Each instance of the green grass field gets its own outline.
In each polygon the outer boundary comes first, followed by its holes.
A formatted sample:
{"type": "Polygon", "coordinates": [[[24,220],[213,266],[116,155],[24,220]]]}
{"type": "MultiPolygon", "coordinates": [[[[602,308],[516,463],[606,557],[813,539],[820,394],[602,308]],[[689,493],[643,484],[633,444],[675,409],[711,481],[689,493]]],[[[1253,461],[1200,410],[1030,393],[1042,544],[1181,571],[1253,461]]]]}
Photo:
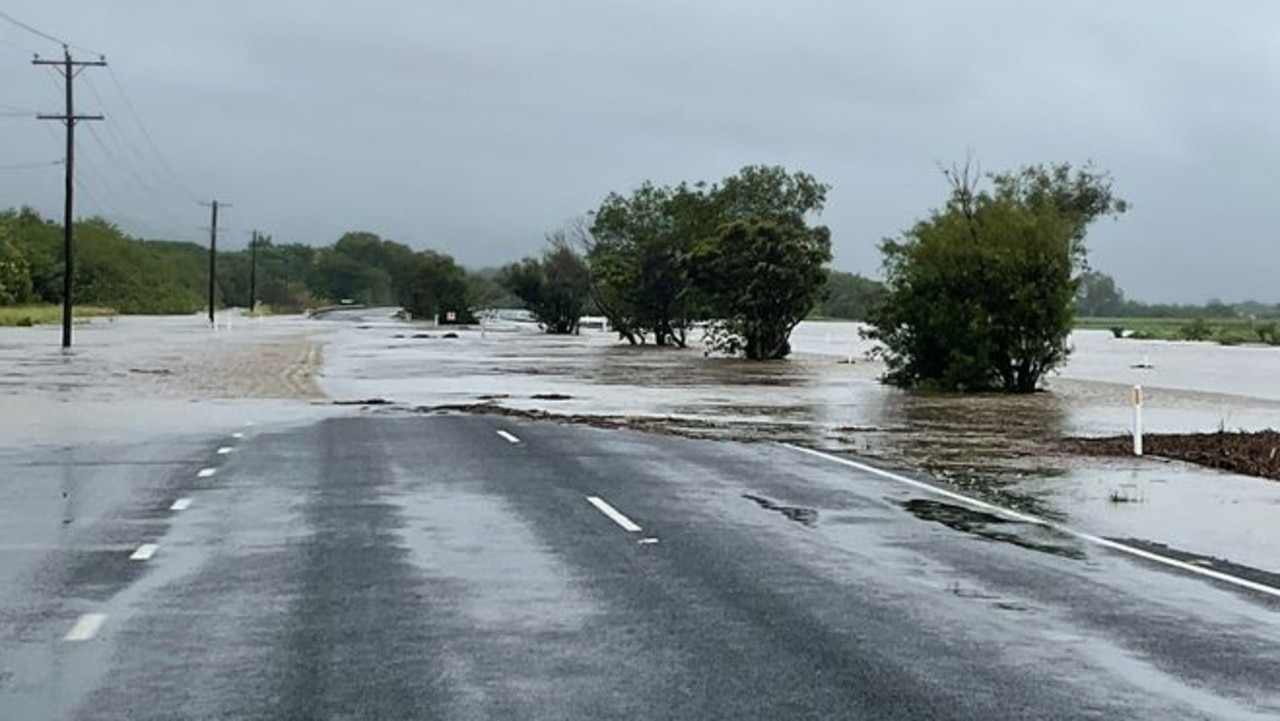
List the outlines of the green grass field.
{"type": "Polygon", "coordinates": [[[1114,332],[1121,328],[1125,337],[1150,340],[1193,340],[1215,342],[1225,345],[1235,345],[1243,343],[1263,343],[1280,346],[1280,338],[1277,333],[1277,322],[1271,319],[1223,318],[1194,319],[1188,318],[1139,318],[1093,317],[1076,319],[1075,328],[1080,329],[1107,330],[1114,332]]]}
{"type": "MultiPolygon", "coordinates": [[[[61,306],[53,305],[25,305],[21,306],[0,306],[0,327],[26,327],[61,323],[62,311],[61,306]]],[[[78,306],[73,308],[73,319],[82,320],[93,318],[112,317],[119,314],[115,309],[91,306],[78,306]]]]}

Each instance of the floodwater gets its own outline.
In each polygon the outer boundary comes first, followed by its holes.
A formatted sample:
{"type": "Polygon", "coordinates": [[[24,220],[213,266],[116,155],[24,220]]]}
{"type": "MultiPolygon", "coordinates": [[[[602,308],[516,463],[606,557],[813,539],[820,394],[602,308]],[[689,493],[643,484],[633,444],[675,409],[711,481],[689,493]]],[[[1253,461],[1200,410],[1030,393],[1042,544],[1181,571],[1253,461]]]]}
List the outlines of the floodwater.
{"type": "MultiPolygon", "coordinates": [[[[1120,340],[1105,332],[1078,332],[1072,339],[1076,351],[1067,367],[1048,381],[1049,392],[1019,397],[995,395],[961,397],[901,392],[877,382],[883,367],[865,357],[870,347],[852,323],[803,323],[793,336],[794,357],[784,362],[762,364],[706,356],[701,348],[670,349],[622,346],[607,332],[558,339],[533,333],[461,331],[456,339],[408,337],[392,324],[375,322],[331,337],[323,386],[333,397],[383,397],[415,408],[483,403],[570,416],[646,416],[676,432],[705,437],[792,442],[837,452],[852,452],[893,466],[922,471],[965,492],[1104,536],[1144,539],[1279,571],[1273,550],[1280,542],[1280,484],[1151,459],[1085,459],[1058,452],[1056,440],[1065,436],[1123,434],[1132,427],[1131,386],[1143,384],[1145,425],[1151,431],[1211,431],[1220,427],[1253,429],[1280,426],[1280,376],[1268,373],[1268,363],[1280,362],[1280,349],[1120,340]]],[[[988,523],[968,527],[977,535],[997,540],[1014,535],[988,523]]]]}
{"type": "Polygon", "coordinates": [[[125,317],[79,325],[74,330],[72,350],[60,349],[60,327],[0,328],[0,449],[12,445],[89,443],[103,441],[130,441],[160,432],[196,432],[242,424],[246,419],[287,420],[316,415],[294,400],[320,397],[320,390],[306,376],[320,368],[319,345],[303,335],[310,329],[301,319],[255,324],[234,317],[215,334],[200,316],[161,317],[125,317]]]}
{"type": "MultiPolygon", "coordinates": [[[[1048,382],[1050,392],[1021,397],[913,394],[886,387],[877,381],[883,367],[865,357],[870,347],[853,323],[803,323],[793,335],[794,356],[785,362],[757,363],[707,356],[699,344],[683,350],[625,346],[604,331],[563,338],[510,330],[442,329],[396,322],[387,311],[349,311],[311,322],[300,318],[239,319],[213,333],[199,317],[119,319],[78,328],[74,353],[60,353],[57,328],[0,330],[0,445],[91,441],[220,426],[248,417],[291,423],[349,409],[316,404],[322,392],[334,401],[387,398],[397,410],[483,404],[562,415],[649,419],[648,427],[713,438],[789,442],[872,458],[887,465],[924,472],[965,492],[1104,536],[1142,539],[1280,572],[1273,550],[1280,542],[1280,484],[1151,459],[1086,459],[1059,453],[1055,440],[1068,435],[1113,435],[1127,432],[1131,424],[1130,388],[1143,384],[1147,428],[1160,431],[1280,427],[1280,349],[1121,340],[1104,331],[1075,333],[1073,359],[1048,382]]],[[[1008,535],[1002,524],[919,503],[919,515],[995,541],[1008,535]]],[[[779,509],[803,522],[822,524],[823,509],[779,509]]]]}

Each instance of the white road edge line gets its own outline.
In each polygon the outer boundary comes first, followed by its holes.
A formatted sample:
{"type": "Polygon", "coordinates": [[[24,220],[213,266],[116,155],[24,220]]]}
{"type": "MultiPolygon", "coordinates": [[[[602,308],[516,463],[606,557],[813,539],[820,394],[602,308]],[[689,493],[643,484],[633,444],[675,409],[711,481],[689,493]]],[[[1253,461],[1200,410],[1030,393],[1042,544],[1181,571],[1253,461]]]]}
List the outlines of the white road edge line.
{"type": "Polygon", "coordinates": [[[197,478],[207,478],[211,477],[215,475],[217,471],[215,468],[207,468],[200,470],[197,474],[197,478]]]}
{"type": "Polygon", "coordinates": [[[169,509],[172,511],[184,511],[191,507],[192,500],[188,498],[179,498],[173,502],[169,509]]]}
{"type": "Polygon", "coordinates": [[[886,470],[819,451],[790,444],[780,444],[787,448],[897,482],[1014,520],[1037,525],[1060,532],[1072,537],[1122,553],[1280,599],[1280,589],[1168,557],[1091,534],[1081,532],[1051,521],[1008,509],[954,492],[886,470]]]}
{"type": "Polygon", "coordinates": [[[518,444],[521,442],[519,438],[508,432],[504,430],[499,430],[495,433],[512,444],[518,444]]]}
{"type": "Polygon", "coordinates": [[[137,561],[150,561],[158,550],[158,545],[150,543],[146,543],[139,546],[130,557],[130,560],[137,561]]]}
{"type": "Polygon", "coordinates": [[[605,501],[599,497],[591,496],[587,498],[587,501],[626,531],[630,533],[639,533],[643,529],[605,501]]]}
{"type": "Polygon", "coordinates": [[[88,613],[82,615],[64,637],[64,641],[75,642],[89,641],[94,638],[105,622],[107,618],[106,614],[96,613],[88,613]]]}

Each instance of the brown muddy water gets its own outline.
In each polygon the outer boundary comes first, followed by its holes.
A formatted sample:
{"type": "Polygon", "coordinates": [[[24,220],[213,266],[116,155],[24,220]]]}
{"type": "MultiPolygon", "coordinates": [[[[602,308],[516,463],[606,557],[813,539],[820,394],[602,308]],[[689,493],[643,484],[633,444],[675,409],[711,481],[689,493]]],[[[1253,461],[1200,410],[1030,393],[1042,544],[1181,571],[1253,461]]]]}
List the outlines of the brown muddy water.
{"type": "Polygon", "coordinates": [[[605,332],[567,338],[517,333],[467,333],[452,341],[400,339],[380,325],[362,329],[364,337],[344,335],[334,353],[354,361],[330,370],[325,386],[335,396],[366,397],[383,393],[414,406],[459,405],[481,402],[560,415],[646,418],[646,425],[693,426],[702,436],[795,442],[835,451],[851,451],[930,472],[958,485],[985,492],[1028,478],[1060,475],[1073,462],[1054,441],[1070,435],[1113,435],[1127,431],[1132,411],[1128,403],[1132,383],[1147,385],[1147,425],[1153,430],[1202,430],[1225,424],[1263,428],[1280,414],[1280,391],[1271,375],[1260,376],[1258,396],[1232,394],[1244,387],[1238,374],[1219,371],[1233,351],[1243,354],[1242,372],[1262,373],[1264,357],[1280,361],[1276,349],[1224,348],[1202,344],[1181,344],[1151,350],[1148,343],[1112,339],[1105,333],[1077,335],[1073,362],[1048,384],[1049,392],[1019,397],[996,395],[964,396],[906,393],[879,384],[882,366],[865,358],[869,347],[850,323],[805,323],[794,334],[795,356],[783,362],[757,363],[707,356],[698,345],[685,349],[626,346],[605,332]],[[1156,368],[1139,371],[1131,367],[1144,359],[1156,368]],[[1196,377],[1205,382],[1198,388],[1180,388],[1196,377]]]}
{"type": "MultiPolygon", "coordinates": [[[[1280,360],[1277,350],[1181,344],[1154,350],[1104,334],[1079,334],[1072,364],[1048,381],[1048,392],[1024,396],[960,396],[901,392],[877,382],[883,367],[864,358],[868,348],[854,324],[803,324],[793,337],[794,357],[779,363],[756,363],[706,356],[698,345],[685,350],[625,346],[605,332],[560,339],[535,334],[462,332],[454,341],[395,339],[394,329],[377,326],[331,337],[323,387],[334,398],[384,396],[414,408],[450,407],[701,438],[784,442],[868,458],[882,465],[927,475],[974,497],[1103,535],[1147,539],[1269,567],[1280,536],[1273,509],[1280,509],[1280,484],[1219,475],[1193,467],[1173,468],[1154,460],[1097,459],[1067,452],[1059,441],[1069,436],[1112,436],[1125,433],[1131,421],[1130,389],[1139,382],[1146,388],[1146,424],[1151,431],[1205,431],[1221,426],[1260,428],[1280,424],[1280,394],[1262,359],[1280,360]],[[1238,375],[1216,371],[1240,351],[1238,375]],[[1240,375],[1257,375],[1257,394],[1240,394],[1249,387],[1240,375]],[[1116,504],[1116,497],[1142,499],[1136,503],[1116,504]]],[[[957,522],[955,512],[919,504],[905,510],[989,541],[1028,542],[1040,550],[1075,557],[1073,544],[984,518],[957,522]]],[[[825,509],[795,510],[779,499],[769,509],[813,524],[822,524],[825,509]]]]}
{"type": "MultiPolygon", "coordinates": [[[[59,355],[53,329],[0,330],[0,414],[14,433],[41,423],[51,431],[70,425],[74,406],[88,398],[144,425],[148,414],[124,413],[125,404],[152,398],[169,399],[164,418],[196,417],[177,404],[201,402],[203,415],[220,409],[209,404],[257,397],[300,415],[321,392],[337,402],[381,398],[394,402],[371,413],[449,407],[707,438],[783,442],[868,457],[883,465],[921,472],[988,501],[1084,526],[1085,531],[1185,544],[1188,532],[1197,536],[1193,548],[1238,558],[1255,563],[1271,560],[1280,535],[1259,529],[1279,528],[1280,485],[1162,464],[1155,460],[1096,459],[1066,452],[1059,441],[1068,436],[1114,436],[1126,433],[1131,423],[1130,388],[1139,383],[1145,387],[1147,428],[1154,432],[1280,428],[1280,349],[1119,340],[1104,332],[1075,335],[1076,353],[1064,371],[1048,380],[1048,392],[1023,397],[906,394],[877,382],[882,368],[864,357],[868,347],[853,323],[803,323],[793,336],[794,357],[778,363],[756,363],[706,356],[699,345],[684,350],[625,346],[605,332],[560,339],[540,334],[459,329],[453,339],[434,329],[371,318],[339,320],[263,319],[214,335],[198,318],[128,319],[84,329],[73,357],[59,355]],[[1138,503],[1113,504],[1116,495],[1141,499],[1138,503]]],[[[941,523],[951,516],[925,507],[941,523]]],[[[1010,529],[986,523],[996,536],[1010,529]]]]}

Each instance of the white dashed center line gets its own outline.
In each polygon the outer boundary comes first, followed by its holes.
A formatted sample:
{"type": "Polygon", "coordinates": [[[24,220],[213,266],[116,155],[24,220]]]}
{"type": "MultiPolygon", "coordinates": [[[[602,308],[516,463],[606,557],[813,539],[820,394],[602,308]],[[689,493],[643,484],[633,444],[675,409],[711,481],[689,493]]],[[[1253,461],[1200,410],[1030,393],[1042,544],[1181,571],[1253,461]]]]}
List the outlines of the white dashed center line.
{"type": "Polygon", "coordinates": [[[188,498],[181,498],[174,501],[174,503],[170,506],[170,510],[175,511],[184,511],[190,508],[192,501],[188,498]]]}
{"type": "Polygon", "coordinates": [[[236,432],[232,434],[232,438],[238,440],[240,440],[244,438],[244,434],[241,432],[236,432]]]}
{"type": "Polygon", "coordinates": [[[211,477],[215,475],[217,471],[215,468],[207,468],[200,470],[197,474],[197,478],[207,478],[211,477]]]}
{"type": "Polygon", "coordinates": [[[598,497],[592,496],[587,498],[588,502],[626,531],[630,533],[639,533],[643,529],[605,501],[598,497]]]}
{"type": "Polygon", "coordinates": [[[508,432],[504,430],[500,430],[496,432],[498,435],[512,444],[518,444],[521,442],[519,438],[508,432]]]}
{"type": "Polygon", "coordinates": [[[79,642],[88,641],[94,638],[104,624],[107,618],[106,614],[94,613],[89,613],[81,616],[65,636],[64,640],[72,642],[79,642]]]}
{"type": "Polygon", "coordinates": [[[217,449],[217,455],[227,455],[233,452],[233,449],[230,447],[221,447],[217,449]]]}
{"type": "Polygon", "coordinates": [[[159,548],[156,544],[148,543],[139,546],[130,557],[130,560],[137,561],[147,561],[152,559],[159,548]]]}

